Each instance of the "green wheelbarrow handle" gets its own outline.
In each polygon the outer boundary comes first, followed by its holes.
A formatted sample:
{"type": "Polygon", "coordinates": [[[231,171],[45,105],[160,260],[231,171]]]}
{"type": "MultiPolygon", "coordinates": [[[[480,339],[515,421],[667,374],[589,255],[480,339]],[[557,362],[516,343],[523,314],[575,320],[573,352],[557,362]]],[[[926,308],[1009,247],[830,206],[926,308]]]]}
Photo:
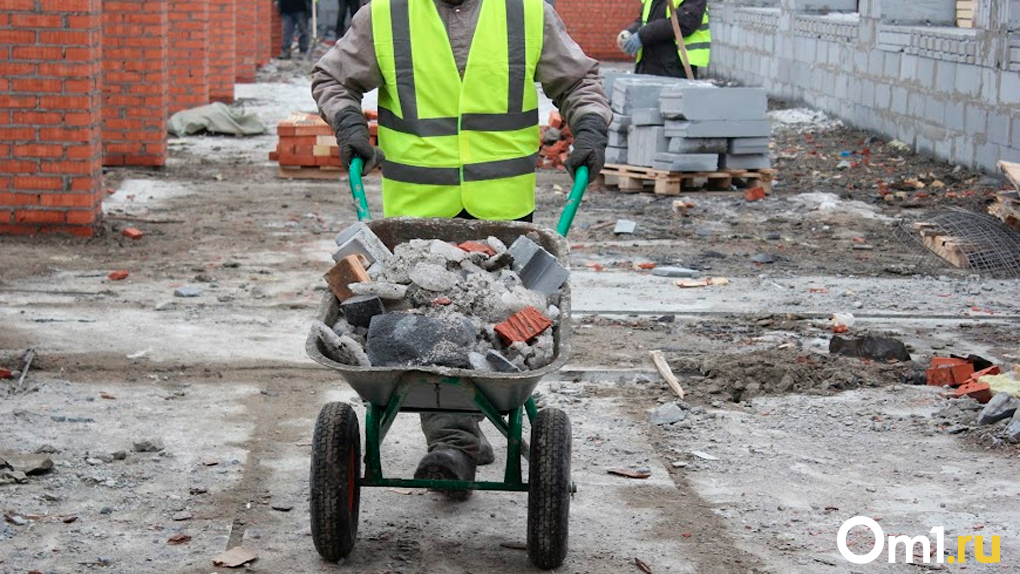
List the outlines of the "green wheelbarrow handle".
{"type": "MultiPolygon", "coordinates": [[[[559,221],[557,228],[558,233],[565,237],[568,233],[580,204],[589,181],[589,172],[587,166],[582,166],[576,169],[574,183],[559,221]]],[[[349,179],[358,219],[360,221],[369,221],[371,217],[362,179],[363,159],[356,157],[351,160],[349,171],[349,179]]]]}

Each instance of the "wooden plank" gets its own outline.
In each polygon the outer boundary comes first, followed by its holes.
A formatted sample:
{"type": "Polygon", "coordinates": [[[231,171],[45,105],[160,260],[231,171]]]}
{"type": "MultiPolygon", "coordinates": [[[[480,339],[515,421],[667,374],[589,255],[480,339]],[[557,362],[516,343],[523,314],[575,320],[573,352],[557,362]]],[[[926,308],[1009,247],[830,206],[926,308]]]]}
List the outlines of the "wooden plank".
{"type": "Polygon", "coordinates": [[[685,397],[684,390],[670,368],[661,350],[651,350],[650,354],[656,368],[659,373],[678,397],[682,401],[685,397]]]}
{"type": "Polygon", "coordinates": [[[1017,189],[1020,190],[1020,164],[1011,162],[999,161],[998,165],[1000,169],[1017,189]]]}

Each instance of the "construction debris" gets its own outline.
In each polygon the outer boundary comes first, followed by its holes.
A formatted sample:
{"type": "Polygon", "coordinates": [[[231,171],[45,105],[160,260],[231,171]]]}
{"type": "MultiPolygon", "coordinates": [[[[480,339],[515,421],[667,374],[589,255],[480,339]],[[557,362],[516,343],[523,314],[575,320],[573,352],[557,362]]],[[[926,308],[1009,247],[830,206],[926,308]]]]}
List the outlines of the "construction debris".
{"type": "Polygon", "coordinates": [[[395,246],[391,253],[365,224],[356,224],[337,235],[339,263],[324,277],[340,304],[340,315],[333,326],[315,322],[311,328],[330,359],[352,366],[443,366],[506,373],[537,369],[549,364],[555,356],[552,331],[559,319],[558,294],[570,271],[530,237],[520,236],[510,248],[494,237],[453,244],[438,240],[413,240],[395,246]]]}

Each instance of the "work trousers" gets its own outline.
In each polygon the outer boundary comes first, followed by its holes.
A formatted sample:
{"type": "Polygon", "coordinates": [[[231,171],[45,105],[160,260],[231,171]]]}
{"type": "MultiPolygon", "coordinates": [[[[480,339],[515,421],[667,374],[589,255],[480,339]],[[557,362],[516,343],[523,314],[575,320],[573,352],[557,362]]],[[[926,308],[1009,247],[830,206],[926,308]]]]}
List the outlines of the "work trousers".
{"type": "Polygon", "coordinates": [[[299,52],[303,54],[308,52],[310,39],[309,22],[310,14],[304,11],[289,14],[281,14],[283,29],[281,50],[281,54],[285,55],[290,53],[296,28],[298,34],[299,52]]]}

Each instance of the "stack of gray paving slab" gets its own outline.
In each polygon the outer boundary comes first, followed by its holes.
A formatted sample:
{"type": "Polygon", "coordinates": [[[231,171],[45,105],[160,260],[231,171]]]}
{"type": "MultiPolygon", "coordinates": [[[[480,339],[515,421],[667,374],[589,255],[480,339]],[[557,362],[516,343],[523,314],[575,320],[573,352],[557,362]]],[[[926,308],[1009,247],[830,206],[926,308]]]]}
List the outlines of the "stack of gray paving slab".
{"type": "Polygon", "coordinates": [[[614,119],[610,126],[607,163],[647,167],[670,171],[700,172],[721,169],[762,169],[770,167],[769,154],[770,126],[766,116],[767,98],[764,88],[719,88],[709,82],[631,74],[613,74],[604,80],[614,113],[614,119]]]}

